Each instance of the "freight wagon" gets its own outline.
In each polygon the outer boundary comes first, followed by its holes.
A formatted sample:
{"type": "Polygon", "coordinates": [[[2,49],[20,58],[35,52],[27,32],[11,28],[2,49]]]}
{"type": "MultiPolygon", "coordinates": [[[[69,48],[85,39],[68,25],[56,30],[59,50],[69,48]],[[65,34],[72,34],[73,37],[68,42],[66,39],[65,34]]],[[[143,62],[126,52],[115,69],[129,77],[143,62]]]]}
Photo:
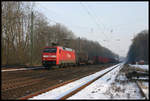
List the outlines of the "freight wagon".
{"type": "Polygon", "coordinates": [[[99,56],[95,56],[94,55],[93,60],[95,64],[100,64],[113,63],[118,63],[118,61],[116,59],[112,58],[105,57],[99,56]]]}
{"type": "Polygon", "coordinates": [[[94,56],[93,59],[95,64],[101,64],[108,63],[110,61],[109,58],[104,57],[100,56],[94,56]]]}
{"type": "Polygon", "coordinates": [[[80,53],[76,54],[76,60],[78,65],[83,65],[88,64],[88,54],[85,52],[78,52],[80,53]]]}

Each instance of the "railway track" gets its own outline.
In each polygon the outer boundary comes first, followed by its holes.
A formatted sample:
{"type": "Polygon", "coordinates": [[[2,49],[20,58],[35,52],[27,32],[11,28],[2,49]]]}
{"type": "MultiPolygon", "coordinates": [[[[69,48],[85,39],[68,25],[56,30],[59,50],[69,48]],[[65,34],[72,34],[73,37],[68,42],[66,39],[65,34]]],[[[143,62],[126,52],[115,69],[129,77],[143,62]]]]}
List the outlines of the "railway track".
{"type": "Polygon", "coordinates": [[[140,92],[144,99],[148,100],[149,99],[148,95],[144,92],[144,89],[149,89],[147,87],[143,86],[141,81],[136,81],[136,83],[138,86],[140,90],[140,92]]]}
{"type": "Polygon", "coordinates": [[[25,67],[17,67],[13,68],[9,69],[11,68],[7,69],[9,68],[5,69],[2,69],[1,72],[5,72],[16,71],[29,70],[38,69],[42,69],[46,67],[40,66],[29,67],[23,66],[25,67]]]}
{"type": "MultiPolygon", "coordinates": [[[[81,90],[89,85],[98,79],[102,77],[111,71],[121,65],[119,64],[114,66],[112,67],[114,68],[108,68],[107,71],[98,76],[91,78],[93,79],[88,80],[85,82],[81,84],[76,87],[71,89],[72,90],[67,91],[62,94],[58,95],[59,96],[55,99],[64,100],[77,93],[81,90]]],[[[57,85],[49,88],[47,89],[45,89],[35,93],[33,93],[29,95],[19,98],[20,100],[24,100],[32,98],[35,96],[39,96],[38,95],[49,91],[59,87],[63,86],[72,82],[78,79],[74,79],[69,81],[68,81],[57,85]]]]}
{"type": "Polygon", "coordinates": [[[67,94],[63,95],[65,96],[61,96],[57,99],[61,100],[64,100],[77,93],[81,90],[89,85],[95,81],[102,77],[106,74],[113,70],[114,69],[120,65],[118,65],[116,66],[115,67],[111,69],[99,76],[87,82],[82,85],[81,85],[76,89],[71,91],[67,94]]]}
{"type": "MultiPolygon", "coordinates": [[[[49,74],[49,73],[40,74],[39,72],[39,75],[28,75],[27,77],[19,78],[14,79],[6,81],[3,81],[2,87],[2,91],[4,92],[10,90],[23,87],[33,85],[31,84],[35,84],[40,81],[42,81],[40,80],[46,81],[44,78],[45,76],[49,74]]],[[[75,81],[77,79],[76,77],[75,81]]]]}
{"type": "Polygon", "coordinates": [[[10,90],[19,88],[32,85],[42,81],[45,82],[46,82],[46,79],[44,77],[48,75],[50,73],[46,72],[47,73],[43,72],[45,73],[42,72],[38,73],[34,75],[35,74],[23,75],[24,76],[20,78],[10,79],[12,80],[7,80],[3,81],[2,86],[2,91],[4,92],[10,90]]]}
{"type": "Polygon", "coordinates": [[[73,67],[55,69],[48,70],[42,69],[38,70],[22,71],[6,72],[2,72],[2,99],[17,99],[21,97],[21,96],[25,96],[34,92],[41,91],[39,90],[45,89],[49,87],[51,87],[58,84],[58,85],[62,85],[63,81],[64,83],[64,84],[69,81],[69,82],[72,81],[76,80],[89,75],[93,74],[97,71],[99,71],[109,67],[109,66],[113,66],[111,64],[109,65],[104,65],[100,66],[98,65],[95,67],[91,66],[87,67],[82,67],[82,66],[77,68],[73,67]],[[70,75],[70,77],[67,76],[70,75]],[[57,74],[58,73],[60,74],[57,74]]]}
{"type": "Polygon", "coordinates": [[[23,87],[28,86],[35,84],[40,81],[44,79],[42,78],[36,78],[38,79],[34,79],[26,81],[14,83],[12,84],[10,83],[6,85],[4,85],[2,89],[4,92],[10,90],[23,87]]]}
{"type": "MultiPolygon", "coordinates": [[[[8,67],[6,66],[2,66],[2,68],[1,72],[5,72],[18,71],[28,70],[41,69],[45,69],[45,67],[41,66],[11,66],[13,67],[9,66],[8,67]],[[11,68],[11,69],[10,70],[10,68],[11,68]]],[[[57,68],[50,68],[53,69],[59,69],[57,68]]],[[[86,66],[88,65],[83,65],[86,66]]],[[[93,65],[94,67],[94,64],[93,65]]]]}

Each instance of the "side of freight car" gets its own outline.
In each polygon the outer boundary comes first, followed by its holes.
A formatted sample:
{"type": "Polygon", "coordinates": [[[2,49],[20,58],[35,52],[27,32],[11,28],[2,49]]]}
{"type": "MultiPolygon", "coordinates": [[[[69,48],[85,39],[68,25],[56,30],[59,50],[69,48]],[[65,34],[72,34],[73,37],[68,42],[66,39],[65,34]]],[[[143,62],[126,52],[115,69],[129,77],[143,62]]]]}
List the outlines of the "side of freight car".
{"type": "Polygon", "coordinates": [[[113,63],[115,62],[115,59],[110,58],[106,57],[99,56],[95,56],[94,55],[93,60],[95,64],[100,64],[113,63]]]}
{"type": "Polygon", "coordinates": [[[77,54],[77,64],[79,65],[83,65],[88,64],[88,54],[85,52],[81,52],[77,54]]]}

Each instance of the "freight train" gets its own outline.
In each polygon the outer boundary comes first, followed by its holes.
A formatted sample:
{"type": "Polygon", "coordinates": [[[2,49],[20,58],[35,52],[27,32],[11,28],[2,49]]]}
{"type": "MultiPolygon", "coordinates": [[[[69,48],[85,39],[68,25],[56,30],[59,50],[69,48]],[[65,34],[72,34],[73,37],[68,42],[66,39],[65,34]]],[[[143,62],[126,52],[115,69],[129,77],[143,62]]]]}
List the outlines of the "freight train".
{"type": "Polygon", "coordinates": [[[68,65],[76,65],[91,64],[107,63],[111,62],[109,63],[113,62],[112,63],[116,61],[115,59],[112,59],[104,57],[99,56],[95,56],[91,59],[88,58],[88,54],[83,52],[77,53],[76,53],[74,49],[64,47],[60,46],[54,46],[50,47],[45,47],[42,54],[42,63],[44,67],[57,66],[62,67],[68,65]]]}
{"type": "Polygon", "coordinates": [[[95,64],[100,64],[113,63],[118,63],[119,61],[117,59],[105,57],[99,56],[94,56],[93,59],[95,64]]]}

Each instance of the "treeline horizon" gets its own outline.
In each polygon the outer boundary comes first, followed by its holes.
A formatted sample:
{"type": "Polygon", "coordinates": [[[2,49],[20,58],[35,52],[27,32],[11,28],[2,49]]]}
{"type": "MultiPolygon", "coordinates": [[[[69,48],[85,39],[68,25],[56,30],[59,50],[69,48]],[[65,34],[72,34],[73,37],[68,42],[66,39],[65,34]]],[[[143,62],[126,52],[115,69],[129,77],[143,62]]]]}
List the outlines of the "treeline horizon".
{"type": "Polygon", "coordinates": [[[80,52],[87,53],[89,57],[90,58],[97,55],[100,56],[112,58],[118,58],[118,55],[114,53],[110,50],[108,48],[104,47],[99,43],[96,41],[89,40],[85,38],[81,38],[77,37],[74,33],[65,26],[59,23],[54,24],[52,25],[43,14],[33,9],[34,7],[31,3],[27,2],[26,3],[20,2],[2,2],[2,40],[1,38],[2,46],[1,52],[2,56],[2,65],[30,65],[30,64],[32,60],[33,65],[41,65],[42,53],[44,47],[48,46],[52,46],[52,43],[57,42],[60,46],[64,46],[70,48],[75,49],[76,52],[80,52]],[[31,14],[33,11],[33,25],[32,23],[31,14]],[[32,56],[31,53],[31,49],[32,51],[32,56]],[[33,34],[32,36],[30,35],[33,34]]]}
{"type": "Polygon", "coordinates": [[[137,34],[134,38],[133,37],[132,44],[130,46],[127,56],[127,61],[125,62],[133,64],[142,60],[145,60],[143,61],[147,64],[149,64],[149,56],[148,58],[149,54],[149,42],[148,44],[149,38],[149,32],[148,30],[144,30],[138,33],[137,34]]]}

